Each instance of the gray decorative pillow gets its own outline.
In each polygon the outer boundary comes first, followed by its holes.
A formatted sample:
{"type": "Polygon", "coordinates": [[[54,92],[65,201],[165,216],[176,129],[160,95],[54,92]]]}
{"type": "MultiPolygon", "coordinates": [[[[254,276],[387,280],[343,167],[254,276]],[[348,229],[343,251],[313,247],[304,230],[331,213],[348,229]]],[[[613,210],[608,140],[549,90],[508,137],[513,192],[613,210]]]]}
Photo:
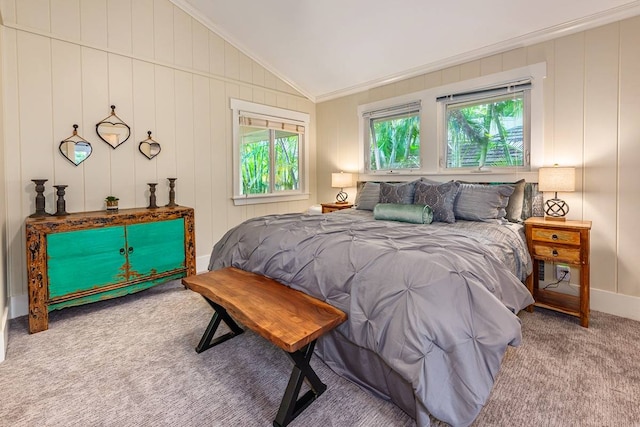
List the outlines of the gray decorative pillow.
{"type": "Polygon", "coordinates": [[[421,224],[429,224],[432,222],[433,216],[432,210],[430,206],[423,204],[392,204],[378,203],[373,210],[374,219],[379,220],[387,220],[421,224]]]}
{"type": "Polygon", "coordinates": [[[355,201],[355,205],[356,209],[363,210],[373,210],[376,204],[378,204],[380,200],[380,184],[372,182],[365,182],[362,186],[358,191],[355,201]]]}
{"type": "Polygon", "coordinates": [[[506,207],[506,219],[511,222],[522,222],[522,216],[524,203],[525,187],[526,183],[524,179],[522,179],[512,184],[514,186],[514,190],[513,194],[509,197],[509,201],[506,207]]]}
{"type": "Polygon", "coordinates": [[[506,208],[509,198],[514,191],[514,185],[489,185],[461,183],[460,188],[454,203],[454,212],[456,219],[460,219],[474,221],[488,221],[493,222],[499,219],[504,219],[506,214],[506,208]]]}
{"type": "Polygon", "coordinates": [[[384,183],[380,183],[380,203],[408,204],[412,204],[414,201],[415,186],[417,181],[413,181],[411,182],[395,184],[384,183]]]}
{"type": "Polygon", "coordinates": [[[436,184],[424,182],[418,182],[415,186],[414,204],[425,204],[431,206],[433,213],[433,221],[452,223],[456,221],[453,209],[454,203],[460,184],[453,181],[440,184],[436,184]]]}

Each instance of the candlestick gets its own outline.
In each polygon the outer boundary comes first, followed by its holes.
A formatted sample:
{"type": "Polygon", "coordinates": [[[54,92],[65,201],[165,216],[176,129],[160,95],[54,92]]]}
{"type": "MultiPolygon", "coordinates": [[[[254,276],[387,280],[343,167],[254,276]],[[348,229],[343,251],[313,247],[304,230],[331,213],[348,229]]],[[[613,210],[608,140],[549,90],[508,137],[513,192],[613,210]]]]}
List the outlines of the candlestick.
{"type": "Polygon", "coordinates": [[[66,211],[66,202],[64,198],[65,194],[65,189],[68,185],[54,185],[54,186],[57,190],[57,197],[58,195],[57,204],[57,210],[55,214],[53,215],[58,216],[64,216],[69,214],[66,211]]]}
{"type": "Polygon", "coordinates": [[[51,216],[45,210],[45,203],[44,188],[45,190],[44,183],[49,180],[45,179],[31,179],[35,184],[36,197],[35,200],[36,208],[36,212],[29,217],[32,218],[38,218],[42,217],[51,216]]]}
{"type": "Polygon", "coordinates": [[[150,194],[149,199],[149,204],[148,208],[158,208],[157,204],[156,203],[156,196],[155,194],[157,183],[148,183],[149,187],[150,194]]]}
{"type": "Polygon", "coordinates": [[[179,205],[175,202],[175,182],[178,178],[167,178],[169,181],[169,189],[170,187],[169,194],[169,203],[165,206],[170,207],[175,207],[179,205]]]}

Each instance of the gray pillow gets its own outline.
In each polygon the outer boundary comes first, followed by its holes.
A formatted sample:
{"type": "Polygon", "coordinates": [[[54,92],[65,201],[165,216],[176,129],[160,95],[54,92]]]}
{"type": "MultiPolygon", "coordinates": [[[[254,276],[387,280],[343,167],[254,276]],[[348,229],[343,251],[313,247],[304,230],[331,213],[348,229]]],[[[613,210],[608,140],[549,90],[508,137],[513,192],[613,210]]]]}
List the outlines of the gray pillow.
{"type": "Polygon", "coordinates": [[[373,210],[376,204],[378,204],[380,200],[380,184],[371,182],[365,182],[359,190],[356,196],[355,205],[356,209],[363,210],[373,210]]]}
{"type": "Polygon", "coordinates": [[[524,179],[522,179],[512,184],[514,186],[514,190],[513,194],[509,197],[509,201],[506,207],[506,219],[511,222],[521,222],[524,203],[524,199],[525,187],[526,183],[524,179]]]}
{"type": "Polygon", "coordinates": [[[440,184],[436,184],[424,182],[420,182],[416,183],[415,187],[414,204],[425,204],[431,206],[433,213],[433,221],[451,223],[455,222],[455,217],[453,209],[454,203],[460,184],[452,181],[440,184]]]}
{"type": "Polygon", "coordinates": [[[504,219],[506,215],[506,208],[509,198],[514,191],[514,185],[491,185],[460,183],[460,189],[454,202],[454,213],[456,219],[460,219],[474,221],[485,221],[494,222],[500,219],[504,219]]]}
{"type": "Polygon", "coordinates": [[[413,204],[414,200],[415,185],[417,181],[413,181],[411,182],[395,184],[383,183],[385,182],[380,183],[380,203],[410,204],[413,204]]]}
{"type": "Polygon", "coordinates": [[[373,211],[374,219],[379,220],[388,220],[412,223],[421,224],[431,224],[433,217],[432,210],[429,205],[421,204],[402,204],[380,203],[375,206],[373,211]]]}

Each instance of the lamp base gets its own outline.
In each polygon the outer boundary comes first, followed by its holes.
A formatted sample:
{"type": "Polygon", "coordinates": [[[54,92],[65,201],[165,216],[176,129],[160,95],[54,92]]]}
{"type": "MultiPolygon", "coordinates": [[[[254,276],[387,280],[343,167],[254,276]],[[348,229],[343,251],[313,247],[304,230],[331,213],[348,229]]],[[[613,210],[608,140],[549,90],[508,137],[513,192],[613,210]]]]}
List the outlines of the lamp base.
{"type": "Polygon", "coordinates": [[[548,219],[560,221],[564,221],[566,219],[564,217],[568,214],[569,210],[569,206],[562,200],[557,198],[553,198],[547,200],[544,205],[545,219],[548,219]]]}
{"type": "Polygon", "coordinates": [[[348,194],[345,192],[341,190],[336,196],[336,203],[339,204],[346,204],[347,202],[348,194]]]}
{"type": "Polygon", "coordinates": [[[547,221],[557,221],[561,222],[566,221],[566,217],[562,216],[564,217],[545,216],[544,219],[547,221]]]}

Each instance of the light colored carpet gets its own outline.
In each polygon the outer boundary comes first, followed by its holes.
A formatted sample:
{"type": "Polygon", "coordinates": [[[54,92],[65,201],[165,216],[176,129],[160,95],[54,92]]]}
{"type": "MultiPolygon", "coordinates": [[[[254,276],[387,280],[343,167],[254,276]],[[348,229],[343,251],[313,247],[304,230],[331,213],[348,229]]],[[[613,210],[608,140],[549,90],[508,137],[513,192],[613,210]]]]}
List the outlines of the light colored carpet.
{"type": "MultiPolygon", "coordinates": [[[[51,313],[49,331],[28,335],[26,318],[11,320],[7,358],[0,366],[0,426],[271,426],[291,370],[291,363],[282,351],[250,332],[200,354],[194,350],[213,312],[201,297],[173,282],[131,296],[51,313]]],[[[524,341],[521,347],[509,349],[489,401],[473,426],[640,426],[640,323],[594,312],[589,330],[579,327],[575,318],[537,309],[534,314],[522,313],[524,341]]],[[[335,374],[314,356],[311,364],[329,389],[291,423],[291,427],[310,426],[415,426],[414,421],[395,406],[372,396],[335,374]]]]}

